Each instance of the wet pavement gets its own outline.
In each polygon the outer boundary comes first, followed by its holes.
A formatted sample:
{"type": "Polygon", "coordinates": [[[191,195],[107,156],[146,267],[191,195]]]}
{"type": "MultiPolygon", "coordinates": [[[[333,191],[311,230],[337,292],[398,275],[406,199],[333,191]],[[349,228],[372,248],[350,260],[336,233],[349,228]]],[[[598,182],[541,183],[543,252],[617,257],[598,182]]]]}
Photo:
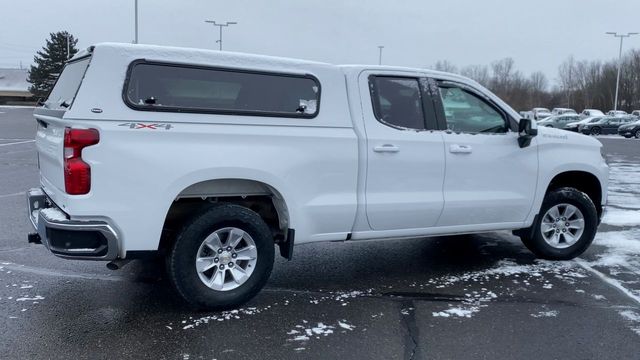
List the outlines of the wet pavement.
{"type": "Polygon", "coordinates": [[[26,219],[24,190],[38,185],[34,137],[35,125],[28,109],[0,108],[0,330],[0,357],[8,359],[101,358],[215,359],[271,358],[276,359],[378,358],[391,359],[524,359],[559,358],[568,359],[639,358],[640,339],[640,140],[601,137],[611,165],[610,206],[594,245],[578,260],[565,262],[539,261],[509,232],[467,236],[407,240],[347,242],[296,246],[293,261],[277,260],[267,288],[241,309],[223,312],[195,312],[186,307],[164,279],[161,262],[135,261],[118,271],[109,271],[102,262],[67,261],[54,257],[41,246],[26,244],[26,234],[31,230],[26,219]]]}

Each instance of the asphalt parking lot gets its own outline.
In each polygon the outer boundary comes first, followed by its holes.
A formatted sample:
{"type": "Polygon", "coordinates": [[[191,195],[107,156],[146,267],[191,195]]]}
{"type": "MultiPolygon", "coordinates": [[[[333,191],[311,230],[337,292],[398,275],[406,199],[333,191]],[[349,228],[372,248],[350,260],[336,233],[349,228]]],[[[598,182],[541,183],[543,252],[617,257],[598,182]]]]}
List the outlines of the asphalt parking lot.
{"type": "Polygon", "coordinates": [[[640,140],[611,137],[601,137],[611,166],[609,209],[593,246],[575,262],[537,261],[516,238],[505,232],[463,237],[370,242],[315,244],[296,247],[293,261],[278,260],[266,289],[242,309],[218,313],[192,312],[176,297],[155,262],[133,262],[118,272],[109,271],[103,263],[59,260],[41,246],[26,244],[26,234],[31,230],[26,217],[24,191],[38,184],[34,139],[35,125],[29,108],[0,108],[0,330],[0,357],[6,359],[103,358],[212,359],[329,359],[338,358],[373,359],[638,359],[640,352],[640,140]]]}

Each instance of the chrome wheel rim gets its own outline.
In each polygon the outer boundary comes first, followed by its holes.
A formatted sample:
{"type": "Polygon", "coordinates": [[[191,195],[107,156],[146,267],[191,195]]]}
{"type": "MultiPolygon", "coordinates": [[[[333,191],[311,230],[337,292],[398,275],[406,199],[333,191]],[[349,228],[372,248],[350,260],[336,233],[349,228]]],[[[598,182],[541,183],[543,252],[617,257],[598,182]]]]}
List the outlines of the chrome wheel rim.
{"type": "Polygon", "coordinates": [[[555,248],[561,249],[569,247],[575,244],[581,237],[584,231],[585,225],[585,220],[581,211],[574,205],[564,203],[553,206],[549,209],[542,218],[541,227],[541,232],[544,239],[549,245],[555,248]]]}
{"type": "Polygon", "coordinates": [[[241,229],[234,227],[227,227],[215,231],[205,238],[198,250],[195,262],[196,270],[201,281],[208,287],[214,290],[221,291],[227,291],[235,289],[245,283],[250,277],[255,268],[257,260],[257,249],[254,241],[250,235],[241,229]]]}

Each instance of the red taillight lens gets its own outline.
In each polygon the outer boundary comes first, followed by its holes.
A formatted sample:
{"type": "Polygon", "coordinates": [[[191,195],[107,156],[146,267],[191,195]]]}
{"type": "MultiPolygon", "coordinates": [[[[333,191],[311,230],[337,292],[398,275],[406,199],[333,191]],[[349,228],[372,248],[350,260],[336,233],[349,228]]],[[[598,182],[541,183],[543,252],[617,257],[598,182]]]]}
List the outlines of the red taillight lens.
{"type": "Polygon", "coordinates": [[[74,129],[65,127],[64,144],[64,176],[66,193],[73,195],[81,195],[86,194],[90,191],[91,185],[91,170],[90,165],[83,161],[81,157],[83,148],[99,143],[99,132],[95,129],[74,129]]]}

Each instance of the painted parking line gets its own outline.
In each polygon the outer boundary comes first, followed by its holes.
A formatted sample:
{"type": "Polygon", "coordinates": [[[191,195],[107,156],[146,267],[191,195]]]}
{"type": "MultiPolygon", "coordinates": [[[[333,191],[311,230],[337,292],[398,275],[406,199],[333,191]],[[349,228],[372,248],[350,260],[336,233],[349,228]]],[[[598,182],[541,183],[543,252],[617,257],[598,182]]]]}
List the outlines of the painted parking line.
{"type": "Polygon", "coordinates": [[[17,145],[22,144],[35,142],[35,140],[26,140],[28,141],[11,142],[13,143],[0,144],[0,147],[8,146],[13,145],[17,145]]]}
{"type": "Polygon", "coordinates": [[[581,259],[575,259],[574,261],[583,268],[588,271],[595,275],[609,285],[615,288],[632,300],[639,304],[640,304],[640,296],[635,295],[632,291],[623,286],[621,282],[607,276],[606,275],[590,266],[587,262],[581,259]]]}
{"type": "Polygon", "coordinates": [[[20,192],[9,194],[0,195],[0,199],[3,198],[15,197],[16,196],[25,195],[25,191],[21,191],[23,192],[20,192]]]}

